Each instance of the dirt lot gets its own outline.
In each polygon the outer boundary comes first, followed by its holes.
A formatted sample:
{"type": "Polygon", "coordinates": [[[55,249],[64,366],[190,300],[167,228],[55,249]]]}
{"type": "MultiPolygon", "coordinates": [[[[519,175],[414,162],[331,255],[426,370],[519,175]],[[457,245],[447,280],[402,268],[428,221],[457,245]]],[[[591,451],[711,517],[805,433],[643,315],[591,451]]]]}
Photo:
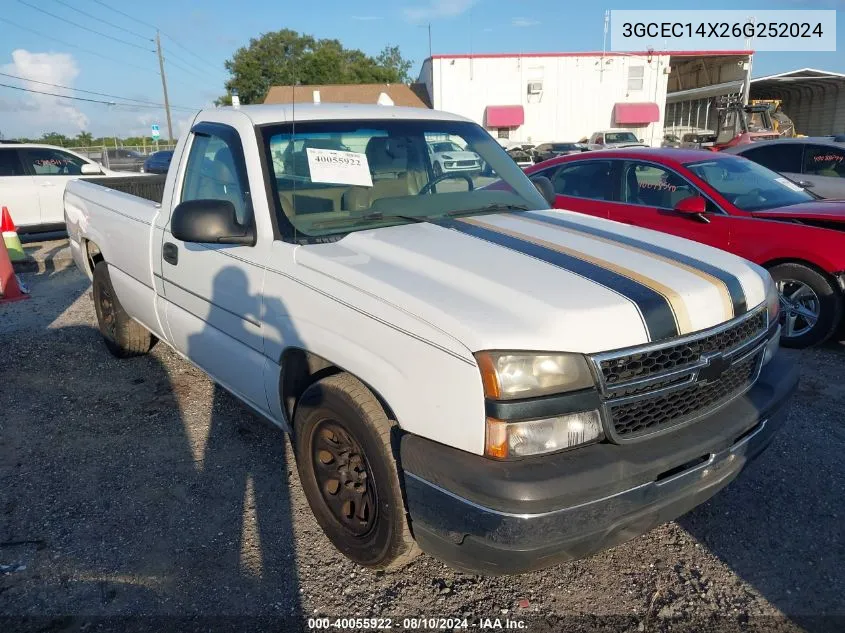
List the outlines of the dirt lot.
{"type": "Polygon", "coordinates": [[[107,353],[96,330],[87,281],[74,269],[26,276],[34,298],[0,309],[0,630],[56,631],[135,630],[297,630],[310,617],[390,616],[400,631],[403,616],[462,616],[477,624],[480,618],[512,618],[531,630],[845,630],[845,425],[845,351],[839,344],[795,355],[802,369],[802,383],[787,426],[769,450],[724,492],[683,518],[594,558],[519,577],[486,578],[458,573],[424,555],[399,574],[385,575],[361,570],[344,559],[321,534],[302,495],[285,436],[250,413],[162,344],[148,357],[119,362],[107,353]]]}

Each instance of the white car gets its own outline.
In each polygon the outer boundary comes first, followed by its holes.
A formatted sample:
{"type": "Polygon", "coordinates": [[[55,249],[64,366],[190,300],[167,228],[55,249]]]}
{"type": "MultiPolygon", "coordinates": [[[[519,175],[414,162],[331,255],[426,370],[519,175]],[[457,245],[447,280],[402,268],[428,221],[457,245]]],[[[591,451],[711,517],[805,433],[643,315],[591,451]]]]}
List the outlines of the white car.
{"type": "Polygon", "coordinates": [[[63,196],[67,182],[84,175],[117,177],[122,175],[103,167],[92,160],[69,150],[49,145],[37,144],[0,142],[0,205],[8,207],[13,220],[22,232],[44,231],[64,228],[63,196]]]}
{"type": "Polygon", "coordinates": [[[475,152],[464,150],[453,141],[437,141],[428,143],[429,153],[433,171],[436,177],[446,172],[482,171],[483,165],[482,160],[475,152]]]}

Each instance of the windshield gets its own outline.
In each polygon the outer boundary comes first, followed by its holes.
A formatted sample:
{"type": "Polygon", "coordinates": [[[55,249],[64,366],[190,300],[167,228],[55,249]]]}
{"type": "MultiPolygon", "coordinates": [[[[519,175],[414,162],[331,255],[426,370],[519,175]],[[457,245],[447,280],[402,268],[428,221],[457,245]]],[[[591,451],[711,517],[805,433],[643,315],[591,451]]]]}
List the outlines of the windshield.
{"type": "Polygon", "coordinates": [[[453,152],[464,151],[454,143],[450,142],[442,142],[440,143],[434,143],[430,145],[433,152],[438,153],[449,152],[451,151],[453,152]]]}
{"type": "Polygon", "coordinates": [[[739,157],[723,157],[719,159],[686,164],[687,168],[705,181],[739,209],[747,211],[764,210],[812,201],[814,197],[792,181],[752,161],[739,157]]]}
{"type": "Polygon", "coordinates": [[[476,123],[450,121],[385,119],[369,121],[312,121],[285,125],[263,127],[263,142],[273,182],[277,212],[284,216],[282,222],[305,236],[320,236],[425,220],[436,217],[513,209],[542,209],[548,206],[533,184],[500,145],[476,123]],[[426,151],[441,145],[465,148],[476,155],[455,157],[426,151]]]}
{"type": "Polygon", "coordinates": [[[577,145],[573,143],[558,143],[552,144],[551,151],[569,151],[578,149],[577,145]]]}
{"type": "Polygon", "coordinates": [[[637,137],[633,133],[629,132],[623,132],[613,133],[607,132],[609,133],[605,133],[605,143],[617,143],[630,142],[637,143],[638,141],[637,137]]]}

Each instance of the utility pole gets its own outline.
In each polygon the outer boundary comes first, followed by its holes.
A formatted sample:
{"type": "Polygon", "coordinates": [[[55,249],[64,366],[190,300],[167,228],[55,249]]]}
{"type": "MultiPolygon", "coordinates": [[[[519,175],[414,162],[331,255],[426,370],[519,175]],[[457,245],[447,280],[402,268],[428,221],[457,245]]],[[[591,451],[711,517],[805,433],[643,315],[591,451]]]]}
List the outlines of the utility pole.
{"type": "Polygon", "coordinates": [[[156,41],[157,51],[163,90],[164,103],[165,107],[168,131],[168,137],[169,143],[173,144],[173,137],[171,115],[167,89],[166,79],[164,67],[164,61],[161,48],[159,31],[157,29],[156,36],[156,41]]]}
{"type": "Polygon", "coordinates": [[[432,50],[431,29],[431,23],[428,23],[427,28],[428,26],[428,36],[429,54],[430,59],[432,56],[432,50]]]}

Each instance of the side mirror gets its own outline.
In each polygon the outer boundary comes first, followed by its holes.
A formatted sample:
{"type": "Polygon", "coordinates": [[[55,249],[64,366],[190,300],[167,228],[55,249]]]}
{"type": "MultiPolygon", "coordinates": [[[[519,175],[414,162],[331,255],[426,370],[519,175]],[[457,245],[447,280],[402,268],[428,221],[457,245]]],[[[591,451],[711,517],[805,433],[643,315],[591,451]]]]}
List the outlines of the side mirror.
{"type": "Polygon", "coordinates": [[[697,217],[706,223],[710,223],[706,216],[706,201],[704,197],[700,196],[690,196],[679,201],[674,207],[675,211],[697,217]]]}
{"type": "Polygon", "coordinates": [[[550,179],[544,176],[539,175],[531,178],[531,181],[552,209],[554,207],[556,195],[550,179]]]}
{"type": "Polygon", "coordinates": [[[186,201],[175,207],[171,219],[171,232],[174,237],[184,242],[195,243],[208,243],[254,245],[256,240],[254,228],[242,226],[238,223],[233,203],[227,200],[207,199],[186,201]]]}
{"type": "Polygon", "coordinates": [[[644,143],[644,139],[643,138],[639,138],[638,140],[640,143],[644,143]]]}
{"type": "Polygon", "coordinates": [[[97,165],[89,163],[83,163],[80,168],[80,173],[83,175],[100,175],[103,173],[97,165]]]}

